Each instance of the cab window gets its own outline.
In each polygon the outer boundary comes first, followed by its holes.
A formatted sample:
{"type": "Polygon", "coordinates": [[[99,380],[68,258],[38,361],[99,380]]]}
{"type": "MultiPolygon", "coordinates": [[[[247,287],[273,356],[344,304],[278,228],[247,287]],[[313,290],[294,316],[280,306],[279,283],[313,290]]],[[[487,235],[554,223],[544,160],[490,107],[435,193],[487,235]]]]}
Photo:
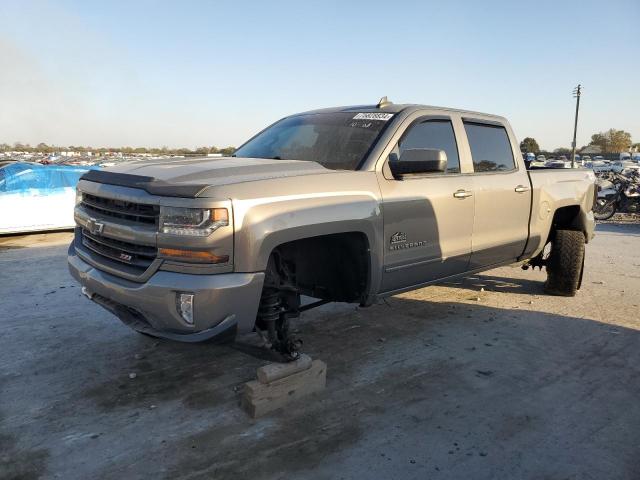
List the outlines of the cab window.
{"type": "Polygon", "coordinates": [[[468,122],[464,122],[464,125],[471,151],[472,159],[475,172],[510,171],[515,170],[515,163],[511,146],[505,127],[478,123],[468,122]]]}
{"type": "Polygon", "coordinates": [[[399,142],[397,154],[401,155],[404,150],[409,149],[415,149],[419,148],[444,150],[447,156],[447,166],[446,173],[460,173],[460,165],[458,151],[454,131],[451,121],[447,120],[427,120],[415,124],[407,131],[399,142]]]}

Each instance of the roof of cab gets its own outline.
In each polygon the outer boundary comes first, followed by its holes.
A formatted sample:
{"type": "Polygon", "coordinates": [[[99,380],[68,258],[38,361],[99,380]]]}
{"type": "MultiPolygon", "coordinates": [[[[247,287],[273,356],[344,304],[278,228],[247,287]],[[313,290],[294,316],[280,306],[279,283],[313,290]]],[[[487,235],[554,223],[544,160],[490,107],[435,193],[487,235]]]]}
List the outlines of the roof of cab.
{"type": "Polygon", "coordinates": [[[427,109],[432,110],[439,110],[445,112],[453,112],[472,115],[480,115],[488,117],[493,117],[497,119],[502,119],[503,117],[493,114],[460,109],[418,104],[396,104],[389,102],[382,106],[376,105],[363,105],[345,106],[319,109],[303,112],[304,114],[321,113],[348,112],[377,112],[398,113],[404,111],[414,111],[427,109]]]}

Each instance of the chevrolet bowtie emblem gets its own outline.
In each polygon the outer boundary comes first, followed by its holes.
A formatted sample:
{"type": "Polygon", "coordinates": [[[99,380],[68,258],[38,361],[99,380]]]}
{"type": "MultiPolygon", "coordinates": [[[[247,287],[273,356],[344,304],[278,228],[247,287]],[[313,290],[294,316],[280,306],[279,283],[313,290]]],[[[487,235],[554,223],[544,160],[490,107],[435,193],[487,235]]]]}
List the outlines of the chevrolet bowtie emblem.
{"type": "Polygon", "coordinates": [[[87,227],[90,233],[94,235],[101,235],[104,229],[104,224],[100,222],[93,218],[90,218],[87,223],[87,227]]]}

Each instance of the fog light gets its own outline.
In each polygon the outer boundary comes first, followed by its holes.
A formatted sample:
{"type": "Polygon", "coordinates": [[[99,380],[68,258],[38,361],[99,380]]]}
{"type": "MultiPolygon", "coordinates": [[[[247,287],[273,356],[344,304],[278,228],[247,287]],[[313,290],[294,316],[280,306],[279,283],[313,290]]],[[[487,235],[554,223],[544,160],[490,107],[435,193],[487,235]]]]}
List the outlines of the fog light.
{"type": "Polygon", "coordinates": [[[194,294],[182,293],[177,293],[176,296],[176,303],[177,309],[179,313],[186,323],[190,325],[194,325],[193,312],[193,304],[194,294]]]}

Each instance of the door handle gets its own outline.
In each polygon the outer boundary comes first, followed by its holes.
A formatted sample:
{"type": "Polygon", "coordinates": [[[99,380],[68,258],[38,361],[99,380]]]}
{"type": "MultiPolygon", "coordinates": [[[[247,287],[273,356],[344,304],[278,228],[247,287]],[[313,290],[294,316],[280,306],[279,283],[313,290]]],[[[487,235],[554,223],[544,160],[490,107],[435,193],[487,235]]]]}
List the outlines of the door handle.
{"type": "Polygon", "coordinates": [[[464,189],[460,189],[453,193],[453,196],[456,198],[460,199],[464,199],[473,195],[472,192],[463,190],[464,189]]]}
{"type": "Polygon", "coordinates": [[[519,185],[514,188],[515,192],[519,193],[523,193],[529,191],[529,187],[521,185],[519,185]]]}

